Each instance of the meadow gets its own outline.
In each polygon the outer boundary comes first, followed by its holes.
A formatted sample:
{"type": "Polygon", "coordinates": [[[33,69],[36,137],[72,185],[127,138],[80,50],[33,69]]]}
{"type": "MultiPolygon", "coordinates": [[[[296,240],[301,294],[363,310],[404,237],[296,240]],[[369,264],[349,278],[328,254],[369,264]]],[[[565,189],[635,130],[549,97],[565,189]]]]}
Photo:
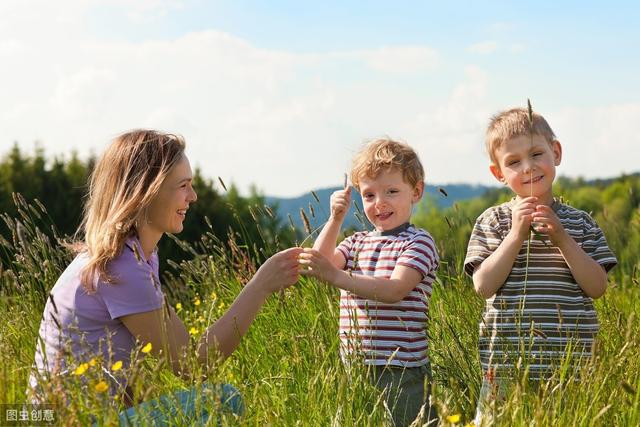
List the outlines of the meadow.
{"type": "MultiPolygon", "coordinates": [[[[386,423],[386,412],[376,391],[364,378],[363,370],[354,366],[348,373],[339,359],[337,330],[338,292],[327,284],[303,277],[296,285],[269,300],[236,353],[227,360],[204,368],[192,367],[193,380],[177,379],[163,363],[143,354],[129,371],[136,398],[146,400],[205,380],[212,383],[231,383],[241,390],[247,409],[241,420],[224,414],[215,417],[209,425],[292,426],[378,426],[386,423]]],[[[605,296],[596,302],[601,328],[596,354],[582,374],[559,369],[547,383],[533,388],[526,380],[526,365],[506,400],[496,407],[496,425],[581,426],[640,426],[640,290],[636,279],[639,261],[635,250],[627,255],[610,277],[610,286],[605,296]],[[579,374],[582,381],[573,380],[579,374]]],[[[462,266],[471,215],[494,200],[482,200],[452,208],[445,212],[418,212],[415,223],[434,232],[443,259],[431,301],[428,329],[433,376],[433,398],[442,417],[442,425],[467,425],[473,419],[481,378],[477,348],[478,325],[484,302],[475,294],[470,280],[463,272],[462,266]]],[[[0,274],[0,403],[24,403],[28,376],[32,365],[41,315],[49,291],[72,256],[40,203],[16,196],[17,216],[3,215],[12,238],[0,239],[3,255],[8,260],[0,274]]],[[[161,281],[169,302],[182,317],[195,341],[207,325],[220,316],[258,266],[258,262],[281,245],[271,240],[242,245],[233,239],[252,224],[240,224],[224,243],[210,231],[215,217],[202,223],[204,231],[200,240],[182,241],[174,237],[188,258],[171,266],[161,281]]],[[[102,385],[104,378],[100,370],[91,365],[77,366],[72,376],[52,379],[43,385],[62,425],[114,424],[122,403],[109,398],[102,385]]],[[[636,202],[626,231],[606,234],[612,247],[618,248],[635,242],[617,242],[624,233],[640,229],[640,221],[636,202]]],[[[257,216],[270,213],[257,207],[257,216]]]]}

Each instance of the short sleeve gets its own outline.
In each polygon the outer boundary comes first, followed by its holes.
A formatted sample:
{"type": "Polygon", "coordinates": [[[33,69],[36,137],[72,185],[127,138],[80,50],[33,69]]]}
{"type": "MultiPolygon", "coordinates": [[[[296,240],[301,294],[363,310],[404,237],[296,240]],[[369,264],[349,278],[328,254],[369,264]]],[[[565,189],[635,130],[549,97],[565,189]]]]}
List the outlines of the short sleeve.
{"type": "Polygon", "coordinates": [[[585,213],[584,223],[583,238],[581,247],[588,255],[604,268],[607,272],[617,265],[617,259],[609,247],[604,234],[593,218],[585,213]]]}
{"type": "Polygon", "coordinates": [[[417,234],[403,251],[397,260],[396,265],[400,265],[412,268],[420,272],[423,278],[427,276],[431,273],[436,270],[439,264],[439,258],[434,241],[430,235],[426,234],[417,234]]]}
{"type": "Polygon", "coordinates": [[[350,255],[354,245],[354,240],[357,234],[354,234],[344,239],[336,248],[340,252],[343,254],[345,261],[345,269],[348,264],[350,259],[350,255]]]}
{"type": "Polygon", "coordinates": [[[499,222],[497,217],[489,212],[486,212],[479,217],[475,224],[471,234],[464,263],[464,270],[470,276],[472,276],[476,268],[490,255],[498,248],[502,241],[502,237],[499,231],[499,222]]]}
{"type": "Polygon", "coordinates": [[[109,263],[109,272],[114,278],[114,283],[105,283],[101,281],[98,286],[98,293],[102,298],[112,320],[123,316],[156,310],[162,307],[164,299],[158,278],[157,261],[155,253],[148,263],[142,259],[137,259],[130,247],[125,247],[121,255],[109,263]]]}

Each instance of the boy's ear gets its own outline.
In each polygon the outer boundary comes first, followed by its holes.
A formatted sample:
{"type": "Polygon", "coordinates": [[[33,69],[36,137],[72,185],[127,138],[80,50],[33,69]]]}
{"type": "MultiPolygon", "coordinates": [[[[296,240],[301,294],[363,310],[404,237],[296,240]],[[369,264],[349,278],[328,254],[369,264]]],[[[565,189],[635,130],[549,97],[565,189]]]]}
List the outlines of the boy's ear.
{"type": "Polygon", "coordinates": [[[417,203],[422,197],[424,192],[424,188],[425,184],[424,181],[419,181],[414,188],[414,190],[412,200],[413,203],[417,203]]]}
{"type": "Polygon", "coordinates": [[[562,156],[562,147],[559,141],[555,140],[552,144],[552,149],[554,156],[554,160],[555,166],[559,166],[561,162],[562,156]]]}
{"type": "Polygon", "coordinates": [[[489,167],[490,171],[492,174],[499,182],[504,183],[504,177],[499,167],[493,163],[491,163],[489,167]]]}

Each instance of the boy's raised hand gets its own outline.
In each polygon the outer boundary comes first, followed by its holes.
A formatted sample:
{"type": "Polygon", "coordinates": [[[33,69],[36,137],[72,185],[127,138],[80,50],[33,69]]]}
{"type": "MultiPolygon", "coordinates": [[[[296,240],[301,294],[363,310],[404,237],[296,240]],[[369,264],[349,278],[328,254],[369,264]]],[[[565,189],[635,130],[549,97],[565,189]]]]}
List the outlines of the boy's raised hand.
{"type": "Polygon", "coordinates": [[[530,232],[530,228],[532,220],[532,214],[535,212],[536,208],[537,197],[527,197],[516,202],[512,209],[512,223],[511,232],[516,234],[519,240],[523,241],[528,238],[530,232]]]}
{"type": "Polygon", "coordinates": [[[342,190],[337,190],[331,195],[330,202],[331,217],[335,220],[339,221],[343,221],[349,209],[351,201],[351,187],[346,185],[346,188],[342,190]]]}

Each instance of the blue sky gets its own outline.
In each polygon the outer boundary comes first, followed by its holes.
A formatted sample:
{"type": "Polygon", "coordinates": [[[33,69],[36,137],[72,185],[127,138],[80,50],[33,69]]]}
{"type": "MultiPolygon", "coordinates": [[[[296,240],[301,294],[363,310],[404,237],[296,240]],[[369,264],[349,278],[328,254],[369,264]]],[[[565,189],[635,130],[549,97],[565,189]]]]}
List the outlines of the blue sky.
{"type": "Polygon", "coordinates": [[[492,113],[532,100],[535,109],[546,116],[566,150],[558,173],[570,176],[601,177],[640,170],[637,125],[640,120],[640,54],[640,7],[632,2],[421,2],[343,1],[339,2],[127,0],[73,0],[58,2],[6,0],[0,4],[0,63],[0,88],[4,102],[0,109],[0,155],[17,140],[29,151],[36,139],[52,155],[76,150],[82,155],[101,152],[113,135],[132,127],[154,127],[186,135],[191,162],[210,177],[236,183],[245,192],[252,184],[268,195],[289,196],[340,183],[351,156],[364,140],[386,134],[415,146],[427,170],[427,182],[441,184],[452,182],[492,183],[482,145],[483,129],[492,113]]]}

